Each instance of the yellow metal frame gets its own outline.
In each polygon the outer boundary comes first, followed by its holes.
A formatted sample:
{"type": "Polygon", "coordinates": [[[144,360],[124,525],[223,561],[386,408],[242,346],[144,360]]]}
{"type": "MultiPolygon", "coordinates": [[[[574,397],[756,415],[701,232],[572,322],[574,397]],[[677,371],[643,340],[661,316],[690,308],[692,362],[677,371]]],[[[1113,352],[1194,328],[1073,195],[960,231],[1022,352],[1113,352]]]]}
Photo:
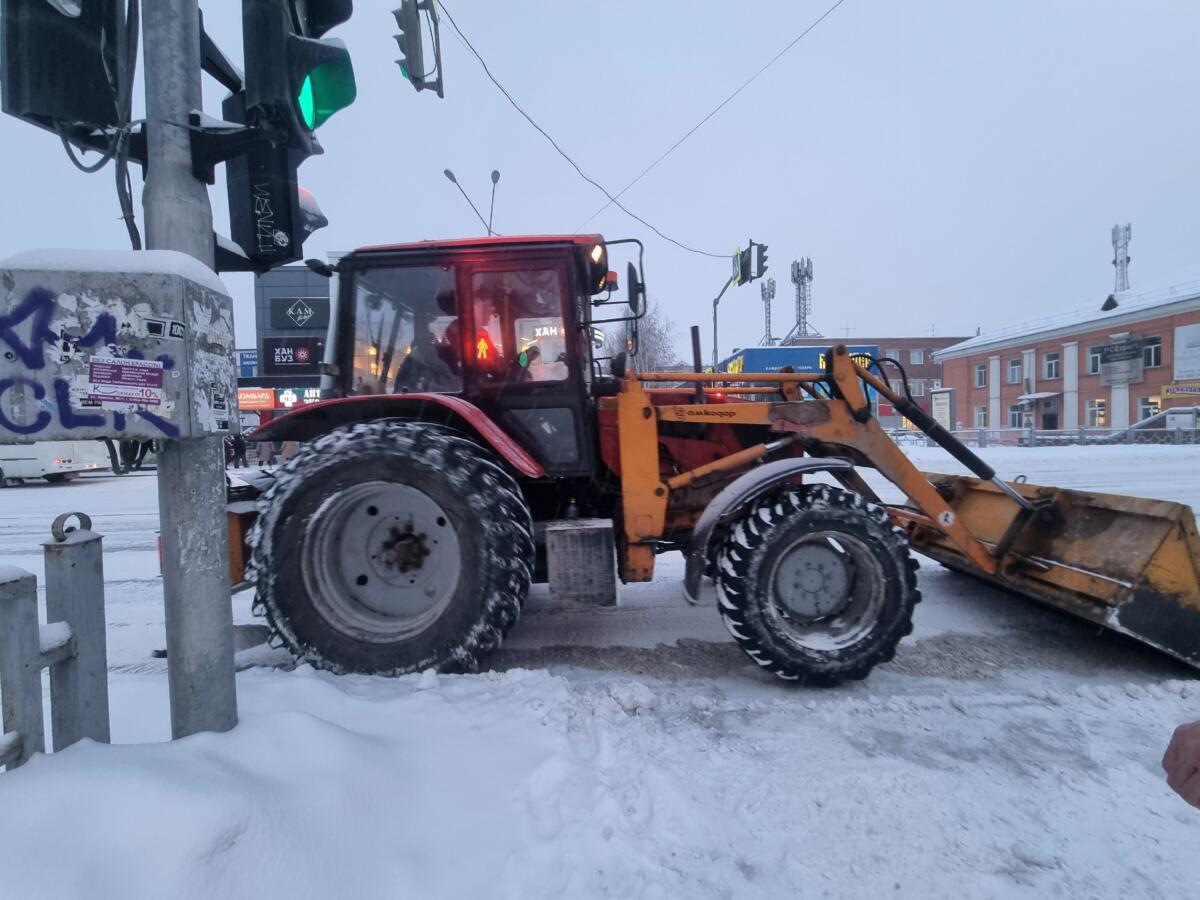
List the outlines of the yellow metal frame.
{"type": "Polygon", "coordinates": [[[627,542],[621,571],[626,581],[643,581],[654,577],[653,541],[662,539],[670,493],[693,484],[698,478],[746,467],[767,454],[765,443],[665,480],[659,475],[658,422],[720,423],[765,426],[771,431],[828,446],[853,448],[917,506],[925,522],[937,528],[962,555],[984,574],[995,574],[998,564],[989,549],[964,526],[953,509],[872,418],[862,385],[865,381],[891,401],[899,399],[883,381],[855,363],[841,345],[832,351],[829,375],[798,373],[644,373],[627,377],[617,400],[624,525],[627,542]],[[759,402],[670,404],[654,405],[643,382],[690,382],[726,393],[739,394],[746,383],[792,399],[759,402]],[[834,386],[837,399],[816,399],[816,383],[834,386]],[[815,399],[799,400],[801,389],[815,399]],[[855,416],[856,409],[869,412],[855,416]]]}

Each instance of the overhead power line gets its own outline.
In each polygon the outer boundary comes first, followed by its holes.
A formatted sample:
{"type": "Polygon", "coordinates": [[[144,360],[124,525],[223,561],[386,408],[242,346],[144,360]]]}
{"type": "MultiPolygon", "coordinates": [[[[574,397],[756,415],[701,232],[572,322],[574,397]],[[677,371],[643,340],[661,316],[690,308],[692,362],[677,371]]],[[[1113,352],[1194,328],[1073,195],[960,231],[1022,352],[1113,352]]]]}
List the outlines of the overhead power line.
{"type": "Polygon", "coordinates": [[[630,210],[625,206],[602,185],[587,174],[571,156],[567,154],[552,136],[534,120],[492,73],[486,62],[457,24],[445,4],[439,0],[438,7],[466,46],[479,63],[488,77],[510,103],[553,147],[575,170],[580,177],[603,193],[609,201],[607,205],[614,205],[663,239],[689,252],[705,256],[724,259],[728,258],[729,253],[714,253],[692,247],[666,234],[652,224],[630,210]]]}
{"type": "Polygon", "coordinates": [[[589,223],[613,204],[620,206],[616,199],[621,197],[723,108],[734,99],[769,68],[796,45],[842,4],[846,0],[837,0],[827,10],[712,110],[642,171],[603,206],[581,223],[574,231],[579,232],[589,223]]]}

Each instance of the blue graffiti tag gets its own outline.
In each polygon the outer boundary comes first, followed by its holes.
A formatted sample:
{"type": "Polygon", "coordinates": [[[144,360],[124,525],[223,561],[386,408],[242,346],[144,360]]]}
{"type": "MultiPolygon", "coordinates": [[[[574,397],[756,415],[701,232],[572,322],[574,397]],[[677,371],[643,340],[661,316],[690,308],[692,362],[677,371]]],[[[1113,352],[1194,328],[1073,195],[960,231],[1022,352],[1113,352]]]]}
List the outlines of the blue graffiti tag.
{"type": "MultiPolygon", "coordinates": [[[[18,434],[27,435],[35,433],[45,428],[53,418],[49,412],[42,410],[31,425],[18,425],[7,418],[0,408],[0,427],[18,434]]],[[[0,398],[10,388],[20,384],[32,386],[34,397],[38,400],[44,400],[46,392],[41,384],[28,379],[18,377],[0,380],[0,398]]]]}
{"type": "Polygon", "coordinates": [[[28,369],[38,370],[45,367],[44,345],[48,343],[56,344],[59,338],[49,327],[49,322],[54,309],[54,295],[46,288],[33,288],[11,314],[0,317],[0,340],[14,350],[28,369]],[[15,332],[15,327],[32,317],[31,342],[27,346],[15,332]]]}

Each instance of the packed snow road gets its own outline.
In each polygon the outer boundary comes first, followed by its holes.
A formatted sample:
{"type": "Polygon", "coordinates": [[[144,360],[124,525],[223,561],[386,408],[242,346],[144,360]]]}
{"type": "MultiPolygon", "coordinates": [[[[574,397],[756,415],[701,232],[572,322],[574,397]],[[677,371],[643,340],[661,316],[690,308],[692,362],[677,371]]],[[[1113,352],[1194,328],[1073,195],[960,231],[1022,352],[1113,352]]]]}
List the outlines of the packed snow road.
{"type": "MultiPolygon", "coordinates": [[[[829,690],[795,689],[762,674],[731,641],[712,606],[689,607],[679,594],[680,558],[663,557],[655,584],[623,586],[619,609],[555,609],[540,587],[488,673],[476,676],[338,677],[290,666],[287,657],[264,648],[239,653],[240,726],[228,735],[201,735],[170,745],[165,661],[151,655],[165,644],[155,545],[157,504],[152,476],[0,490],[0,563],[40,571],[40,543],[54,515],[72,508],[88,512],[105,539],[114,746],[81,745],[0,776],[0,897],[496,896],[501,897],[1189,897],[1200,883],[1200,816],[1167,790],[1158,762],[1174,725],[1200,716],[1200,684],[1193,671],[1131,641],[925,563],[913,635],[867,681],[829,690]]],[[[1031,482],[1179,500],[1200,508],[1199,450],[1188,447],[995,449],[984,453],[1005,478],[1025,473],[1031,482]]],[[[959,471],[940,450],[909,450],[924,469],[959,471]]],[[[235,621],[252,622],[246,594],[234,598],[235,621]]]]}

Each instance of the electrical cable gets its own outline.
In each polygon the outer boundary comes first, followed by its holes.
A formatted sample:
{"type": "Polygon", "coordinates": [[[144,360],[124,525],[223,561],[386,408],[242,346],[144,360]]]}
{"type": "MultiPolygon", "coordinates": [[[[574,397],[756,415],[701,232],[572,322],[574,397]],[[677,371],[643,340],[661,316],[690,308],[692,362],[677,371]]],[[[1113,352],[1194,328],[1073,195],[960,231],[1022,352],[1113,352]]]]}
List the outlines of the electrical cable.
{"type": "Polygon", "coordinates": [[[78,157],[62,123],[56,120],[55,128],[68,158],[75,167],[86,174],[93,174],[99,171],[110,161],[115,161],[116,188],[122,215],[133,249],[139,251],[142,247],[141,238],[136,225],[132,197],[132,187],[128,167],[128,153],[131,136],[132,90],[137,54],[140,12],[138,0],[128,0],[125,20],[126,34],[126,57],[118,60],[117,84],[110,83],[116,103],[118,123],[106,148],[94,163],[85,163],[78,157]]]}
{"type": "Polygon", "coordinates": [[[579,232],[590,222],[603,212],[637,183],[723,108],[734,99],[747,87],[756,80],[770,67],[804,38],[841,5],[846,0],[837,0],[830,7],[748,79],[744,82],[641,172],[602,207],[586,219],[574,231],[579,232]]]}
{"type": "Polygon", "coordinates": [[[444,3],[439,1],[438,6],[466,46],[482,67],[486,75],[501,92],[512,106],[530,123],[575,170],[584,180],[596,188],[607,197],[610,203],[652,231],[661,238],[689,252],[713,258],[728,259],[729,253],[714,253],[689,246],[664,233],[656,227],[624,206],[602,185],[584,172],[571,156],[565,152],[552,136],[533,119],[511,95],[492,73],[486,62],[459,27],[444,3]]]}

